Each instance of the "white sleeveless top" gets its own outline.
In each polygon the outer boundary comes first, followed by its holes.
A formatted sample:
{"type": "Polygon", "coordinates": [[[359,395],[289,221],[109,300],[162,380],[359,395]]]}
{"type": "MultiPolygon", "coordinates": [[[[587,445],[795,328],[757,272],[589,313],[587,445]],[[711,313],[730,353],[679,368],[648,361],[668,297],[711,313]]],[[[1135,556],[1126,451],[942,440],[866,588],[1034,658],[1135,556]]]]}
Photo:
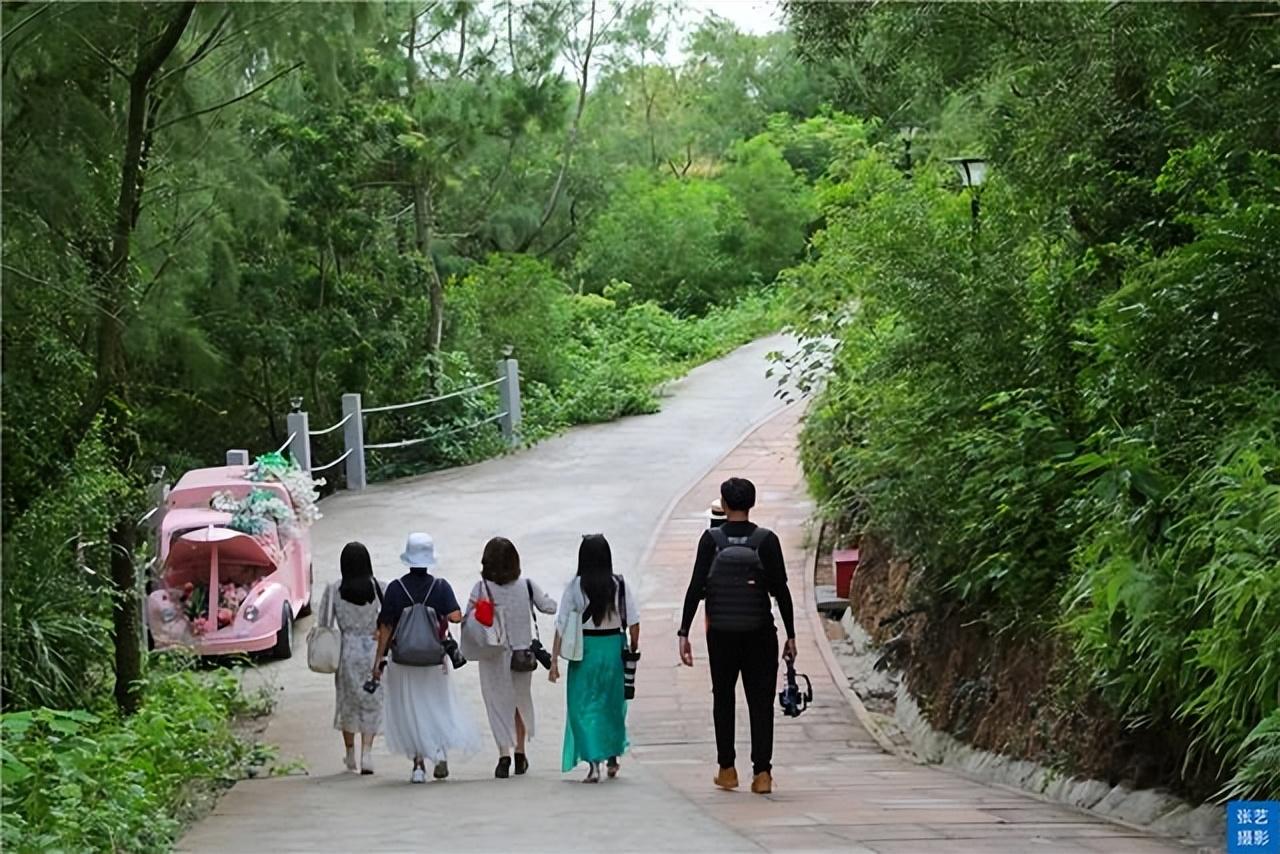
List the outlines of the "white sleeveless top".
{"type": "MultiPolygon", "coordinates": [[[[603,623],[598,624],[584,620],[582,629],[590,631],[622,628],[621,612],[625,608],[629,626],[640,622],[640,608],[631,584],[624,580],[612,613],[607,616],[603,623]]],[[[564,633],[571,613],[583,614],[587,606],[587,601],[581,587],[580,579],[575,577],[565,589],[557,615],[557,629],[564,633]]]]}

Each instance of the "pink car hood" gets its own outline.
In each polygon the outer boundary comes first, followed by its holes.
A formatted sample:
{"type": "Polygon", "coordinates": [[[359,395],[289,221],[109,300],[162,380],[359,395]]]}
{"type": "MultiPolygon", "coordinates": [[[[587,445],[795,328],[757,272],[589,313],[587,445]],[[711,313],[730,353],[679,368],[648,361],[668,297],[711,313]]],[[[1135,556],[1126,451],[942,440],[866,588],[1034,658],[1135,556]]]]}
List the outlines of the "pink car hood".
{"type": "Polygon", "coordinates": [[[170,561],[179,561],[206,556],[215,545],[222,560],[268,566],[278,565],[280,556],[271,554],[276,549],[268,547],[253,536],[227,528],[210,526],[185,533],[172,546],[169,555],[170,561]]]}

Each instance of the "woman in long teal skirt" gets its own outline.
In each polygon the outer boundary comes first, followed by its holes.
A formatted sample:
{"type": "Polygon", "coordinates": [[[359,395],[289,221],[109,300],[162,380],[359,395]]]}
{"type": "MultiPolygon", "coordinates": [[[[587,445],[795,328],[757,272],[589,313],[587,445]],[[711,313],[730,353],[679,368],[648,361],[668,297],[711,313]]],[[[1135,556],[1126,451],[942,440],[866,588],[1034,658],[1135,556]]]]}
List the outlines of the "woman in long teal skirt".
{"type": "Polygon", "coordinates": [[[583,760],[589,765],[586,783],[600,782],[600,764],[606,764],[608,777],[616,777],[620,769],[618,759],[627,749],[623,654],[626,639],[633,654],[638,654],[639,636],[638,609],[623,576],[613,574],[610,546],[603,535],[585,535],[580,546],[577,577],[566,587],[558,614],[550,678],[553,683],[559,679],[559,662],[562,652],[569,658],[567,681],[567,716],[561,769],[567,773],[583,760]],[[581,626],[581,645],[577,644],[579,622],[581,626]]]}

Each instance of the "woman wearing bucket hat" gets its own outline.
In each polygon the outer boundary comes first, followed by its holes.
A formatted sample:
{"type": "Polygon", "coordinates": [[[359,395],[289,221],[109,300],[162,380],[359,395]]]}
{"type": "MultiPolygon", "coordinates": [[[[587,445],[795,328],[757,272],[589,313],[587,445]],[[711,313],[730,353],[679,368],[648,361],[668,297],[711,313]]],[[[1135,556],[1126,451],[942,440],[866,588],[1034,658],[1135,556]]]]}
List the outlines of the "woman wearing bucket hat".
{"type": "MultiPolygon", "coordinates": [[[[386,696],[384,700],[384,727],[389,748],[413,760],[412,783],[425,783],[427,760],[434,764],[434,777],[439,780],[448,776],[447,758],[450,751],[468,753],[478,749],[479,736],[473,723],[464,715],[449,676],[452,667],[449,655],[444,655],[439,664],[423,665],[400,661],[395,654],[386,666],[386,696]]],[[[378,651],[371,681],[376,684],[381,676],[381,662],[389,649],[394,649],[397,629],[419,605],[437,622],[434,628],[440,639],[445,639],[449,622],[460,622],[462,613],[453,590],[446,580],[432,573],[439,566],[433,538],[427,533],[410,533],[400,561],[410,569],[404,576],[387,586],[378,620],[378,651]]]]}

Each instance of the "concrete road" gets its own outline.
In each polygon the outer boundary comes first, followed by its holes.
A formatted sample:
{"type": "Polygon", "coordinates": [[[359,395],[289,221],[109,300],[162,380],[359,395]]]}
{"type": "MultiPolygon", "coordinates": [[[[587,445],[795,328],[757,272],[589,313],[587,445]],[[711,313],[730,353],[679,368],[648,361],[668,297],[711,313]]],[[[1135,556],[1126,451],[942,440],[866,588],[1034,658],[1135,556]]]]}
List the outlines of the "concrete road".
{"type": "MultiPolygon", "coordinates": [[[[602,851],[759,851],[757,844],[706,813],[652,770],[625,759],[620,780],[590,788],[558,770],[564,718],[562,685],[549,685],[542,670],[534,680],[539,730],[529,749],[531,772],[523,778],[493,779],[496,751],[488,734],[475,668],[465,668],[456,675],[466,704],[485,737],[485,753],[451,759],[451,780],[409,786],[410,761],[388,755],[379,740],[376,775],[364,778],[344,772],[340,736],[332,729],[333,693],[331,678],[309,673],[301,648],[291,661],[264,665],[258,675],[279,688],[279,704],[264,739],[279,746],[283,758],[301,757],[309,774],[240,782],[180,841],[180,851],[221,852],[469,850],[473,852],[602,851]]],[[[478,576],[480,552],[487,538],[500,533],[517,543],[526,573],[557,597],[574,573],[580,534],[604,532],[612,544],[616,568],[637,585],[644,605],[677,603],[684,589],[664,589],[637,564],[667,510],[758,423],[782,407],[766,374],[766,353],[788,345],[777,336],[751,344],[671,385],[661,413],[576,429],[530,449],[477,465],[371,487],[361,494],[339,494],[321,504],[325,516],[312,531],[317,585],[338,577],[337,555],[348,540],[360,540],[369,547],[378,577],[389,580],[402,572],[397,558],[409,530],[433,533],[442,559],[442,572],[462,598],[478,576]]],[[[675,654],[673,625],[642,627],[646,663],[675,654]]],[[[548,646],[552,623],[545,616],[540,623],[548,646]]],[[[298,625],[299,648],[310,621],[298,625]]]]}

